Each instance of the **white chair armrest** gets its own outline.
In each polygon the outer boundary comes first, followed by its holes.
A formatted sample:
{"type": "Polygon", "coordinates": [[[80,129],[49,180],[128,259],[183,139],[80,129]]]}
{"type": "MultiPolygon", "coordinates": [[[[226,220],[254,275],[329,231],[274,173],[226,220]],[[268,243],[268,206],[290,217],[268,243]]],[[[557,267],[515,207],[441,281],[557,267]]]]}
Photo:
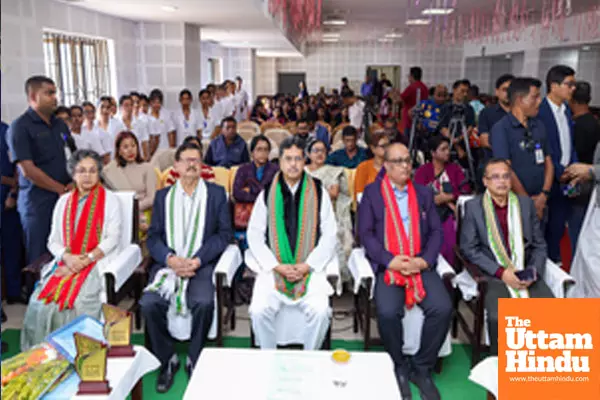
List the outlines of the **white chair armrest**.
{"type": "Polygon", "coordinates": [[[331,259],[326,266],[326,272],[327,278],[335,278],[336,283],[333,288],[336,294],[339,296],[342,294],[342,286],[340,274],[339,260],[336,254],[331,259]]]}
{"type": "Polygon", "coordinates": [[[249,248],[245,250],[244,259],[244,261],[247,267],[252,271],[257,274],[262,271],[260,265],[249,248]]]}
{"type": "Polygon", "coordinates": [[[140,247],[135,244],[130,244],[118,253],[102,270],[102,274],[110,274],[114,277],[115,283],[115,292],[119,290],[131,276],[142,260],[142,255],[140,247]]]}
{"type": "Polygon", "coordinates": [[[238,246],[233,244],[229,244],[219,259],[214,272],[215,276],[220,273],[225,275],[226,278],[224,283],[227,287],[231,287],[234,277],[238,269],[242,263],[242,256],[238,246]]]}
{"type": "Polygon", "coordinates": [[[364,248],[356,248],[352,250],[348,263],[349,270],[354,281],[353,291],[356,295],[359,291],[360,287],[366,279],[371,278],[371,287],[366,289],[369,291],[369,297],[372,297],[374,282],[374,274],[370,264],[366,256],[364,248]]]}
{"type": "Polygon", "coordinates": [[[569,274],[564,271],[557,265],[549,259],[546,261],[546,266],[543,279],[544,281],[551,290],[556,298],[563,298],[567,297],[567,289],[566,285],[575,282],[573,278],[569,274]]]}
{"type": "Polygon", "coordinates": [[[452,279],[456,276],[455,272],[451,265],[450,265],[444,257],[441,254],[438,256],[436,270],[438,274],[443,279],[446,275],[450,275],[452,279]]]}

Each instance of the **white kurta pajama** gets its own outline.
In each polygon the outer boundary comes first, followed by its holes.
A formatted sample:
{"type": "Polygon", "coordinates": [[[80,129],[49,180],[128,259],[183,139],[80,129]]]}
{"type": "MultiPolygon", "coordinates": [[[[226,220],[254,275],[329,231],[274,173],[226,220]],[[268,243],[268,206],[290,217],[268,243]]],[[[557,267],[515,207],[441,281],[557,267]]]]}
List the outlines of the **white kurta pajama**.
{"type": "MultiPolygon", "coordinates": [[[[327,280],[326,265],[331,261],[335,254],[337,226],[332,205],[327,192],[323,190],[320,207],[320,236],[316,245],[304,262],[310,266],[312,273],[305,295],[297,300],[293,300],[280,293],[275,287],[273,269],[280,264],[266,240],[268,209],[266,205],[266,194],[263,190],[255,203],[248,227],[247,233],[249,249],[259,264],[261,269],[256,278],[251,302],[249,310],[252,326],[256,336],[257,342],[262,349],[272,349],[277,347],[276,317],[283,307],[298,307],[305,316],[304,338],[303,343],[305,350],[314,350],[320,348],[329,327],[331,313],[328,298],[333,293],[333,289],[327,280]]],[[[291,193],[295,194],[299,187],[299,183],[289,189],[291,193]]]]}

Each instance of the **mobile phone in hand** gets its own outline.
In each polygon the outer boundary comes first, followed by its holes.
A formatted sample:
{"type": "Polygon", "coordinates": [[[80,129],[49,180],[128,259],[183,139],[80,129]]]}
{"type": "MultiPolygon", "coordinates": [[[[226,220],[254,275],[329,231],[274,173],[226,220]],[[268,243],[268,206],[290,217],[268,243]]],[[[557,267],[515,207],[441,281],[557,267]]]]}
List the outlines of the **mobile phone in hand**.
{"type": "Polygon", "coordinates": [[[520,271],[516,271],[515,274],[520,281],[528,282],[529,281],[533,281],[537,280],[537,273],[535,268],[528,268],[520,271]]]}

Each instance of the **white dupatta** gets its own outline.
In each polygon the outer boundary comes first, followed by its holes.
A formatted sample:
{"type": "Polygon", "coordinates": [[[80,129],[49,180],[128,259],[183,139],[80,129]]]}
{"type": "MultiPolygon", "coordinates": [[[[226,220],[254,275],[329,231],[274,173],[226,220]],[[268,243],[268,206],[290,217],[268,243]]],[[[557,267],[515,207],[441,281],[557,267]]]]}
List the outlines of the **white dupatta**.
{"type": "MultiPolygon", "coordinates": [[[[201,178],[193,195],[190,215],[185,215],[185,209],[183,205],[183,197],[184,192],[179,181],[174,184],[166,195],[165,208],[165,223],[167,246],[175,251],[175,255],[185,258],[191,258],[202,246],[207,204],[207,187],[201,178]]],[[[158,271],[153,281],[145,290],[156,292],[169,301],[169,309],[167,314],[168,330],[175,339],[184,340],[189,338],[191,330],[191,320],[186,298],[188,283],[188,278],[181,278],[168,266],[158,271]]]]}

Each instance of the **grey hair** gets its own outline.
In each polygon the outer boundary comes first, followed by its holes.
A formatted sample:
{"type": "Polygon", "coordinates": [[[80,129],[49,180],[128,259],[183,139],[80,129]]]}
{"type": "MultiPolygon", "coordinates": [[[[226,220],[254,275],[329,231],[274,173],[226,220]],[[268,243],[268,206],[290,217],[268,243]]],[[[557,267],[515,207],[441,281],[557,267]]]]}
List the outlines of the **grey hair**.
{"type": "Polygon", "coordinates": [[[84,159],[87,158],[91,158],[95,161],[98,170],[98,174],[101,175],[103,168],[103,163],[102,159],[98,153],[92,150],[82,149],[74,152],[69,159],[67,163],[67,170],[70,176],[73,178],[76,166],[84,159]]]}
{"type": "Polygon", "coordinates": [[[296,147],[302,150],[303,156],[304,158],[306,155],[306,150],[304,141],[300,138],[295,135],[294,136],[290,136],[284,139],[281,143],[279,147],[279,158],[283,158],[283,152],[291,148],[292,147],[296,147]]]}

